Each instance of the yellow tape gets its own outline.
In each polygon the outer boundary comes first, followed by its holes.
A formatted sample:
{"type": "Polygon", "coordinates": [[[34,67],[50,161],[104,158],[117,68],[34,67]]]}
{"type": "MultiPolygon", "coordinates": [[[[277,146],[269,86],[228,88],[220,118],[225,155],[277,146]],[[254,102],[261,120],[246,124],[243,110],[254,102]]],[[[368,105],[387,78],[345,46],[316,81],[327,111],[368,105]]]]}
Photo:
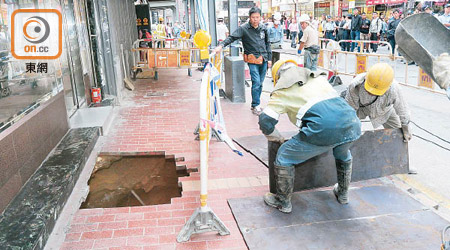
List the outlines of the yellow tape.
{"type": "Polygon", "coordinates": [[[203,195],[200,195],[200,200],[202,208],[203,207],[205,207],[207,203],[207,194],[203,195]]]}
{"type": "Polygon", "coordinates": [[[439,194],[435,192],[418,181],[406,175],[397,175],[398,178],[402,180],[407,184],[412,187],[420,191],[430,198],[432,200],[441,204],[439,205],[447,208],[450,209],[450,200],[439,194]]]}
{"type": "Polygon", "coordinates": [[[206,139],[208,134],[208,130],[199,130],[199,136],[200,140],[204,140],[206,139]]]}

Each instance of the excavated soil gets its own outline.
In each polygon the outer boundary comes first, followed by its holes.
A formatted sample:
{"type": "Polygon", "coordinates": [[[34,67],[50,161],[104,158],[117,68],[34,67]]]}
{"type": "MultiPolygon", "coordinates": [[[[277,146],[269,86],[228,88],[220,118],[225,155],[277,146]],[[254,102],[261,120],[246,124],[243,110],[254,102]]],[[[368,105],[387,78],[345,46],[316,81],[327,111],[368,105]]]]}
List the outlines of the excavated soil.
{"type": "Polygon", "coordinates": [[[86,200],[81,206],[81,208],[103,208],[133,206],[164,204],[169,204],[172,197],[181,197],[181,189],[178,185],[178,178],[174,159],[167,159],[163,156],[99,156],[88,184],[90,188],[90,192],[86,200]]]}

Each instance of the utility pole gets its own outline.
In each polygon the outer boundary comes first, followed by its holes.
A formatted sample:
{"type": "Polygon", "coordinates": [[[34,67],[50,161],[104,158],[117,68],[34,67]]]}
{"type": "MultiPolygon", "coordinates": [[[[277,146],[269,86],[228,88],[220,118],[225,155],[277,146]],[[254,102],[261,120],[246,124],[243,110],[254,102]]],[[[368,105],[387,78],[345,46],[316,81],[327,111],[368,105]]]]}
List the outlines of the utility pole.
{"type": "MultiPolygon", "coordinates": [[[[229,27],[229,31],[231,35],[238,27],[238,9],[237,0],[229,0],[228,3],[228,11],[229,27]]],[[[239,51],[237,47],[235,46],[239,43],[236,41],[230,45],[230,52],[231,56],[237,56],[239,55],[239,51]]]]}

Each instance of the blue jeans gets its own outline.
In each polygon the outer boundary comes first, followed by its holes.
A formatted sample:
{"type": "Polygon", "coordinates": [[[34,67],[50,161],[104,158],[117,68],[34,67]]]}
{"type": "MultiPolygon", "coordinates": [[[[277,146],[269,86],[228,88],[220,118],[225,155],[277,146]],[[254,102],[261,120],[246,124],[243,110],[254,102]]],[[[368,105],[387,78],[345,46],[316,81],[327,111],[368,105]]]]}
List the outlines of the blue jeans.
{"type": "Polygon", "coordinates": [[[255,64],[248,64],[249,69],[251,77],[252,85],[251,90],[252,100],[251,107],[255,107],[260,105],[260,98],[262,91],[262,85],[264,81],[267,70],[267,62],[265,59],[264,61],[261,65],[255,64]]]}
{"type": "Polygon", "coordinates": [[[296,45],[297,33],[298,32],[291,32],[291,47],[295,46],[296,45]]]}
{"type": "Polygon", "coordinates": [[[393,38],[389,40],[389,42],[392,48],[392,54],[396,53],[395,52],[395,48],[396,42],[394,38],[393,38]]]}
{"type": "Polygon", "coordinates": [[[279,166],[290,167],[304,162],[311,158],[326,152],[331,149],[333,149],[333,154],[336,160],[339,160],[345,162],[352,160],[352,156],[349,149],[353,142],[341,144],[326,146],[319,146],[308,143],[300,139],[300,133],[299,133],[286,142],[282,144],[277,153],[275,164],[279,166]]]}
{"type": "MultiPolygon", "coordinates": [[[[351,33],[351,40],[360,40],[360,31],[352,30],[351,33]]],[[[353,52],[355,48],[356,44],[356,43],[353,42],[351,46],[351,51],[353,52]]],[[[360,52],[360,48],[358,46],[358,52],[360,52]]]]}
{"type": "Polygon", "coordinates": [[[305,49],[304,56],[304,67],[309,69],[312,71],[316,71],[317,69],[318,58],[318,54],[313,54],[309,51],[305,49]]]}

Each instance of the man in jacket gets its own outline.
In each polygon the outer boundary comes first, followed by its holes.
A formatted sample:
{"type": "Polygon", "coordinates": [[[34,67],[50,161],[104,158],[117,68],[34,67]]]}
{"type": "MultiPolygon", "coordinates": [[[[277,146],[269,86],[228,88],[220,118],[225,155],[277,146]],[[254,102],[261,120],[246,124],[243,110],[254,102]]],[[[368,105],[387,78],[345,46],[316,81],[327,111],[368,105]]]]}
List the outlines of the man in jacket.
{"type": "Polygon", "coordinates": [[[219,46],[215,48],[215,53],[220,53],[223,47],[227,46],[237,40],[241,38],[244,49],[244,59],[248,64],[250,72],[252,84],[251,92],[252,96],[251,109],[254,115],[259,115],[262,111],[260,107],[260,98],[262,91],[262,87],[268,66],[271,67],[271,63],[272,53],[268,33],[266,27],[262,24],[260,24],[261,18],[261,10],[256,7],[252,7],[249,11],[249,22],[242,25],[223,41],[219,46]]]}
{"type": "MultiPolygon", "coordinates": [[[[358,9],[354,9],[353,13],[354,13],[351,20],[351,30],[350,37],[351,35],[351,40],[360,40],[360,30],[362,23],[362,19],[359,13],[358,9]]],[[[353,52],[355,48],[356,44],[356,43],[353,42],[351,46],[351,52],[353,52]]],[[[360,52],[360,48],[358,45],[358,52],[360,52]]]]}
{"type": "Polygon", "coordinates": [[[358,139],[361,134],[361,124],[354,110],[341,98],[337,94],[328,82],[324,73],[313,72],[308,69],[297,66],[295,61],[285,61],[279,60],[272,69],[272,75],[275,86],[267,106],[259,117],[259,125],[262,132],[269,140],[283,143],[278,151],[274,165],[276,188],[276,194],[268,193],[264,195],[264,200],[267,205],[274,207],[284,213],[290,213],[292,209],[291,198],[293,190],[295,173],[295,166],[331,149],[336,160],[337,178],[338,182],[334,187],[333,191],[339,203],[344,204],[348,203],[348,189],[350,184],[352,168],[352,157],[349,149],[352,142],[358,139]],[[275,127],[281,114],[287,114],[291,122],[299,128],[299,133],[286,142],[275,127]]]}
{"type": "Polygon", "coordinates": [[[392,14],[393,14],[393,19],[388,23],[387,34],[387,38],[392,48],[392,54],[394,54],[395,50],[395,44],[396,46],[395,37],[395,32],[397,27],[401,20],[400,19],[400,13],[398,10],[394,10],[392,14]]]}

